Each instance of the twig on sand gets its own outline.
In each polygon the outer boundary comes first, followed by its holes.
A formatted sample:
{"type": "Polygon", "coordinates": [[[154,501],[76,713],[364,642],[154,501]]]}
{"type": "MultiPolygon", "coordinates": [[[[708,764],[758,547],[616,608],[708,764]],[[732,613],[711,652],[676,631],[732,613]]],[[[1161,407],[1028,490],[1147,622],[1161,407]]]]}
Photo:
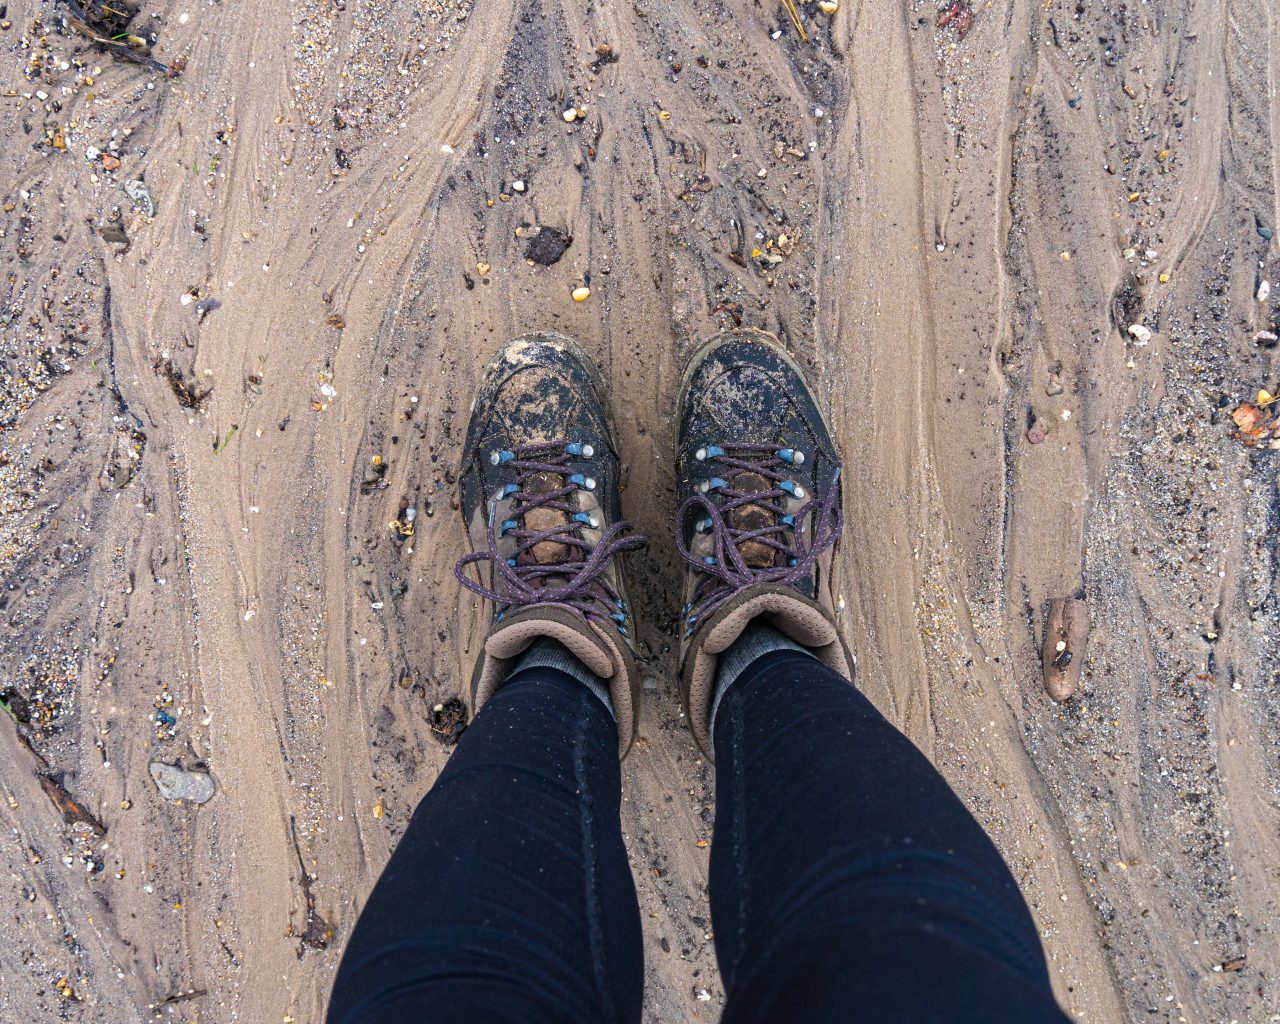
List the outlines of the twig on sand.
{"type": "Polygon", "coordinates": [[[794,0],[781,0],[782,5],[800,36],[803,42],[808,42],[808,36],[803,26],[794,0]]]}

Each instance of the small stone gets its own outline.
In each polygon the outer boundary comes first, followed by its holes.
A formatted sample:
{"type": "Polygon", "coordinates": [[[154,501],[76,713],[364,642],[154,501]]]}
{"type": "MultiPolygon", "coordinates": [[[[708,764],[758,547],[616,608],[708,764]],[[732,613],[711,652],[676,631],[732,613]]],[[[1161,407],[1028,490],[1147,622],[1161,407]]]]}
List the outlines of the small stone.
{"type": "Polygon", "coordinates": [[[512,183],[513,190],[518,193],[523,193],[526,188],[526,183],[522,180],[517,180],[512,183]]]}
{"type": "Polygon", "coordinates": [[[828,15],[834,15],[838,10],[838,0],[819,0],[818,7],[821,12],[828,15]]]}
{"type": "Polygon", "coordinates": [[[572,108],[568,108],[563,113],[563,119],[568,123],[574,122],[578,117],[578,113],[576,109],[572,108]]]}
{"type": "Polygon", "coordinates": [[[1257,289],[1256,296],[1257,301],[1264,302],[1268,299],[1271,289],[1270,281],[1264,279],[1260,281],[1257,289]]]}
{"type": "Polygon", "coordinates": [[[1074,598],[1056,598],[1050,600],[1044,628],[1042,655],[1043,682],[1049,695],[1056,702],[1068,701],[1076,690],[1081,677],[1089,631],[1089,614],[1087,604],[1082,600],[1074,598]]]}
{"type": "Polygon", "coordinates": [[[1161,272],[1158,277],[1159,283],[1164,284],[1169,283],[1170,279],[1170,274],[1166,272],[1161,272]]]}
{"type": "Polygon", "coordinates": [[[1028,441],[1032,444],[1042,444],[1046,439],[1046,434],[1042,427],[1034,426],[1027,431],[1027,435],[1028,441]]]}
{"type": "Polygon", "coordinates": [[[589,297],[591,293],[589,288],[585,287],[580,287],[573,290],[572,295],[573,301],[578,302],[583,302],[589,297]]]}
{"type": "Polygon", "coordinates": [[[1128,334],[1133,337],[1139,346],[1144,346],[1150,342],[1152,335],[1150,330],[1142,324],[1133,324],[1128,327],[1128,334]]]}
{"type": "Polygon", "coordinates": [[[105,170],[112,171],[119,169],[121,165],[120,159],[109,154],[105,154],[102,158],[102,165],[105,170]]]}
{"type": "Polygon", "coordinates": [[[150,773],[161,795],[170,800],[182,800],[199,805],[205,803],[215,794],[215,783],[208,773],[185,770],[178,766],[157,761],[150,764],[150,773]]]}
{"type": "Polygon", "coordinates": [[[491,265],[485,262],[476,263],[476,272],[483,277],[488,275],[491,270],[491,265]]]}
{"type": "Polygon", "coordinates": [[[1045,389],[1047,395],[1051,397],[1062,394],[1064,389],[1061,383],[1055,378],[1051,378],[1045,389]]]}

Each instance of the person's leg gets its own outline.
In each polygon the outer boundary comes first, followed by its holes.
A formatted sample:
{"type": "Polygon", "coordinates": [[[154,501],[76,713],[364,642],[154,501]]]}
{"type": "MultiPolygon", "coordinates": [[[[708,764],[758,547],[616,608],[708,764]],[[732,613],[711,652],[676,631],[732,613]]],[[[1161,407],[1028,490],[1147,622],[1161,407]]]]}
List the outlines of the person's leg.
{"type": "Polygon", "coordinates": [[[840,674],[795,647],[759,656],[721,691],[712,724],[717,768],[717,817],[710,867],[711,905],[717,953],[728,996],[724,1024],[787,1020],[966,1024],[1063,1022],[1065,1018],[1054,1001],[1035,925],[1008,869],[989,838],[927,759],[840,674]]]}
{"type": "Polygon", "coordinates": [[[620,781],[617,728],[605,702],[579,679],[547,666],[518,669],[485,704],[416,813],[362,913],[339,968],[328,1015],[329,1024],[406,1024],[410,1022],[634,1022],[640,1020],[643,957],[638,904],[620,830],[620,781]]]}

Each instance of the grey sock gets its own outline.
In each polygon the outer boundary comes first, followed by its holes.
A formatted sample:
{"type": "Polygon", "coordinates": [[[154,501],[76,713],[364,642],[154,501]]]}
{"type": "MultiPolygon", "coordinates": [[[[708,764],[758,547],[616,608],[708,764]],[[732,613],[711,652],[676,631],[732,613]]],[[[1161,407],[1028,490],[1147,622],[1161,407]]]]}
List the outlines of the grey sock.
{"type": "Polygon", "coordinates": [[[523,653],[507,677],[528,668],[541,667],[559,670],[578,680],[600,699],[612,716],[614,715],[607,682],[593,673],[561,643],[549,637],[540,637],[523,653]]]}
{"type": "Polygon", "coordinates": [[[762,656],[776,650],[793,650],[813,655],[809,649],[793,641],[760,617],[750,622],[739,637],[718,659],[715,686],[708,728],[709,734],[714,736],[715,716],[724,693],[733,682],[753,663],[762,656]]]}

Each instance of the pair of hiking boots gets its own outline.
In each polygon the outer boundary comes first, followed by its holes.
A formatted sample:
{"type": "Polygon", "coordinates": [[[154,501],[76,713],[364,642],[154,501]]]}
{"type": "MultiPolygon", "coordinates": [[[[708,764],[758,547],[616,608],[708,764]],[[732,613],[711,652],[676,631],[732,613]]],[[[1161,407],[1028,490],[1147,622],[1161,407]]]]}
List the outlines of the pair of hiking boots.
{"type": "MultiPolygon", "coordinates": [[[[488,634],[472,680],[472,709],[477,713],[529,646],[541,636],[557,640],[607,683],[618,727],[620,757],[626,754],[636,734],[640,677],[636,667],[635,622],[623,568],[624,555],[647,544],[621,516],[621,468],[602,381],[579,347],[563,335],[541,332],[512,341],[488,364],[473,404],[462,464],[462,505],[473,550],[455,566],[461,584],[492,603],[488,634]],[[475,564],[482,582],[470,578],[475,564]]],[[[685,372],[678,404],[676,548],[686,567],[680,625],[681,692],[693,733],[706,755],[713,756],[709,719],[719,657],[758,616],[851,680],[855,663],[836,627],[830,566],[842,524],[839,459],[827,425],[799,368],[770,334],[742,329],[715,336],[699,349],[685,372]]]]}

